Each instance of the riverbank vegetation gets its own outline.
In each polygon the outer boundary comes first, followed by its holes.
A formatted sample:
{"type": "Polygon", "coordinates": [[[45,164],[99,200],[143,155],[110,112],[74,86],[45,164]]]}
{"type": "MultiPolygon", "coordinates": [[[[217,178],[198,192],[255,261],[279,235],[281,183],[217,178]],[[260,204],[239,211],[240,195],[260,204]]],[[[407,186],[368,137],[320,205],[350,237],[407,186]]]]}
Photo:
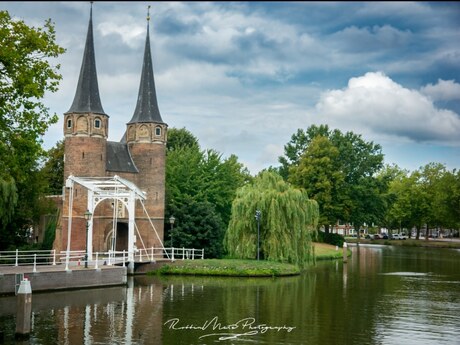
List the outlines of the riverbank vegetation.
{"type": "MultiPolygon", "coordinates": [[[[359,243],[366,244],[389,245],[397,246],[418,247],[441,248],[460,248],[460,241],[456,240],[431,240],[431,239],[427,241],[423,239],[415,240],[417,239],[397,240],[385,240],[381,239],[377,240],[361,239],[360,238],[359,243]]],[[[355,238],[347,238],[346,241],[347,243],[351,243],[355,244],[359,241],[355,238]]]]}

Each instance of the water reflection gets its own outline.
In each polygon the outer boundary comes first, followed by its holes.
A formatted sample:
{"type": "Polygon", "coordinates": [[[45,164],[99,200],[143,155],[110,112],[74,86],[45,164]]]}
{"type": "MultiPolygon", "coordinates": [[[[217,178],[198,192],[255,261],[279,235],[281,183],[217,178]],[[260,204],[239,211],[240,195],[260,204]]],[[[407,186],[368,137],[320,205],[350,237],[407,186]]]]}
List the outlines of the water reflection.
{"type": "MultiPolygon", "coordinates": [[[[352,248],[354,254],[345,266],[341,261],[320,262],[301,276],[276,279],[257,278],[159,277],[137,276],[129,278],[128,286],[33,295],[33,328],[31,338],[23,344],[218,344],[359,344],[456,344],[460,326],[460,298],[458,291],[460,284],[460,252],[453,250],[429,250],[421,248],[371,247],[352,248]]],[[[0,330],[4,331],[5,343],[14,343],[15,297],[0,298],[0,330]]]]}

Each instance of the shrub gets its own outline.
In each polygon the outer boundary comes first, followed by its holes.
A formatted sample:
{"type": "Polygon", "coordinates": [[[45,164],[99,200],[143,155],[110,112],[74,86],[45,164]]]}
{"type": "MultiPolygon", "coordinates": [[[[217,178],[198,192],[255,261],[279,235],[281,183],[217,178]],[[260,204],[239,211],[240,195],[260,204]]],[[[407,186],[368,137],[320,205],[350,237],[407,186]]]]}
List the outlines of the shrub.
{"type": "Polygon", "coordinates": [[[345,238],[341,235],[332,233],[326,233],[318,230],[317,235],[317,241],[321,243],[325,243],[341,247],[343,247],[344,239],[345,238]]]}

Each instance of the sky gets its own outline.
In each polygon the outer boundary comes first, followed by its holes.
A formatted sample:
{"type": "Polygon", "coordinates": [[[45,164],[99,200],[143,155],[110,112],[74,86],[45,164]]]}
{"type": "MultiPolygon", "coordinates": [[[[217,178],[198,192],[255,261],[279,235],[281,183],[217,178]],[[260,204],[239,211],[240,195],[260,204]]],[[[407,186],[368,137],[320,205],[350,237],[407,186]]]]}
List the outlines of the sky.
{"type": "MultiPolygon", "coordinates": [[[[150,4],[150,35],[158,103],[163,120],[171,128],[185,128],[198,138],[201,149],[215,149],[224,158],[234,154],[253,175],[265,168],[279,166],[278,157],[284,155],[284,147],[299,128],[305,130],[312,125],[328,124],[331,129],[360,134],[364,140],[380,144],[387,164],[396,164],[401,168],[413,171],[431,162],[442,163],[450,170],[460,168],[460,2],[99,2],[93,3],[93,23],[96,60],[100,95],[104,110],[109,116],[109,140],[119,142],[134,111],[138,93],[147,25],[147,8],[150,4]]],[[[43,101],[50,111],[59,115],[59,122],[51,127],[43,138],[45,148],[49,149],[63,138],[63,114],[69,110],[75,94],[89,21],[90,2],[1,2],[0,10],[7,10],[13,18],[24,20],[28,26],[41,27],[49,17],[55,25],[57,43],[67,51],[52,63],[61,65],[62,80],[57,93],[47,94],[43,101]]]]}

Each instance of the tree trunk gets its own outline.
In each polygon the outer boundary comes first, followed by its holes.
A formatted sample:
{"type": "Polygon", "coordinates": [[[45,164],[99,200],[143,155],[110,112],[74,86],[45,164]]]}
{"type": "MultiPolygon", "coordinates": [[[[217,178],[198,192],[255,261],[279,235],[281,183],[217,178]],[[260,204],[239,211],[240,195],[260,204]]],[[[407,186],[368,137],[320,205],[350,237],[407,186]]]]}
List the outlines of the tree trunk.
{"type": "Polygon", "coordinates": [[[325,233],[328,234],[329,232],[329,224],[325,224],[325,233]]]}

